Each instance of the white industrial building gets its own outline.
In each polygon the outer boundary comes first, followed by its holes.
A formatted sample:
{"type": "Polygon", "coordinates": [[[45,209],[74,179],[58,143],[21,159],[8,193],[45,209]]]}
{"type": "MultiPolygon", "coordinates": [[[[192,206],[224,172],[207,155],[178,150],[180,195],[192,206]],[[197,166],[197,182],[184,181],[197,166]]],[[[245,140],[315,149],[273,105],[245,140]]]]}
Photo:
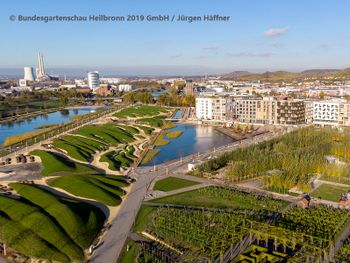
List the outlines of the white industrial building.
{"type": "Polygon", "coordinates": [[[119,84],[118,86],[118,90],[121,92],[127,92],[132,90],[133,86],[130,84],[119,84]]]}
{"type": "Polygon", "coordinates": [[[91,71],[87,73],[87,77],[88,83],[89,88],[93,90],[94,92],[100,85],[99,72],[97,71],[91,71]]]}
{"type": "Polygon", "coordinates": [[[34,81],[35,79],[34,75],[34,71],[32,67],[24,67],[24,80],[29,81],[34,81]]]}

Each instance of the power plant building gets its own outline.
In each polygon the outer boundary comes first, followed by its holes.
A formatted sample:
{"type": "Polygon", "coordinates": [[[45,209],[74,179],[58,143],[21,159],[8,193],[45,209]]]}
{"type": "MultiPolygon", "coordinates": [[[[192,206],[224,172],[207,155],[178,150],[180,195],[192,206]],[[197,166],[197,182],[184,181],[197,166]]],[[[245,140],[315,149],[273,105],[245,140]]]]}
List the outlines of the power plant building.
{"type": "Polygon", "coordinates": [[[87,77],[88,83],[89,88],[93,90],[94,91],[100,86],[100,82],[99,73],[98,71],[91,71],[87,73],[87,77]]]}
{"type": "Polygon", "coordinates": [[[34,72],[32,67],[24,67],[24,80],[29,81],[33,81],[35,80],[34,76],[34,72]]]}

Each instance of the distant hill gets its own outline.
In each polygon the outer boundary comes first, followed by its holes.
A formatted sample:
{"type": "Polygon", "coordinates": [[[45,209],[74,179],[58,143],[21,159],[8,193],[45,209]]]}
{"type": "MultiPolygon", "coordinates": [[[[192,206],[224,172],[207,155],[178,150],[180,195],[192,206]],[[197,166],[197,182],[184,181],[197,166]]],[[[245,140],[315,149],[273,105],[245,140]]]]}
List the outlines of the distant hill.
{"type": "Polygon", "coordinates": [[[350,68],[342,70],[334,69],[312,69],[303,71],[298,73],[294,72],[282,71],[278,71],[270,72],[268,71],[264,73],[251,73],[247,71],[236,71],[229,73],[221,75],[220,79],[226,80],[247,81],[260,80],[264,82],[272,82],[295,81],[301,81],[308,78],[320,78],[324,77],[345,78],[350,79],[350,68]]]}

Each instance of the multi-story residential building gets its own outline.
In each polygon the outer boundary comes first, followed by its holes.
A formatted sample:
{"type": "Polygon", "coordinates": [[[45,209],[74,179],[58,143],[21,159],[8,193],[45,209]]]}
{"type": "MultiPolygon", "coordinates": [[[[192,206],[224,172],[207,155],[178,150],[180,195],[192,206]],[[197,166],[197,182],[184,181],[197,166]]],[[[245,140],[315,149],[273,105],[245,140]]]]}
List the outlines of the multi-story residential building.
{"type": "Polygon", "coordinates": [[[210,97],[197,97],[196,100],[196,115],[197,119],[204,120],[212,120],[225,122],[230,120],[233,111],[232,107],[234,106],[232,102],[233,102],[231,98],[227,97],[212,96],[210,97]]]}
{"type": "Polygon", "coordinates": [[[305,122],[306,124],[310,124],[313,123],[313,101],[304,101],[305,111],[305,122]]]}
{"type": "Polygon", "coordinates": [[[313,124],[323,126],[350,126],[350,103],[343,99],[339,99],[314,101],[311,100],[305,101],[298,99],[283,99],[272,97],[266,97],[262,98],[254,97],[232,97],[227,95],[203,96],[196,98],[196,115],[199,120],[218,121],[228,123],[234,123],[234,122],[255,124],[278,125],[286,125],[313,124]]]}
{"type": "Polygon", "coordinates": [[[238,122],[246,123],[267,124],[274,124],[276,117],[275,112],[276,114],[276,102],[273,98],[269,97],[263,98],[240,98],[236,100],[236,110],[235,114],[238,122]]]}
{"type": "Polygon", "coordinates": [[[303,101],[301,100],[289,99],[285,99],[287,100],[278,100],[276,110],[277,108],[276,118],[277,116],[277,124],[284,124],[293,125],[305,123],[305,105],[303,101]]]}
{"type": "Polygon", "coordinates": [[[211,97],[197,97],[195,101],[196,105],[196,118],[200,120],[212,120],[213,118],[212,102],[213,98],[211,97]]]}
{"type": "Polygon", "coordinates": [[[324,100],[322,101],[314,101],[313,104],[313,123],[317,125],[326,126],[338,126],[339,114],[339,109],[342,102],[341,100],[324,100]]]}
{"type": "Polygon", "coordinates": [[[191,80],[186,80],[185,93],[186,96],[193,96],[194,94],[193,81],[191,80]]]}
{"type": "Polygon", "coordinates": [[[338,121],[339,125],[344,126],[350,126],[350,103],[346,101],[342,102],[339,107],[339,112],[338,121]]]}

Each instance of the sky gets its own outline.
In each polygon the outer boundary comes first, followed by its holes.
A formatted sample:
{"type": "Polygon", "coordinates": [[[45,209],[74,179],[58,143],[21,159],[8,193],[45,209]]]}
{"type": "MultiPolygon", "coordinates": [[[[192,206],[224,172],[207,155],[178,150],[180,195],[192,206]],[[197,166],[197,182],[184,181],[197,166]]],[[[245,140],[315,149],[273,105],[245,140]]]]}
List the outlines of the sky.
{"type": "Polygon", "coordinates": [[[47,70],[57,74],[83,73],[89,70],[99,70],[102,75],[171,75],[212,74],[244,70],[255,72],[278,70],[301,71],[306,69],[335,68],[350,68],[350,1],[344,0],[158,0],[2,0],[0,11],[0,30],[2,37],[0,43],[0,75],[20,72],[24,66],[36,66],[37,51],[43,52],[47,70]],[[29,16],[37,15],[41,16],[70,15],[86,16],[99,14],[113,16],[142,15],[176,15],[197,16],[211,15],[230,16],[229,22],[135,22],[18,22],[18,15],[29,16]],[[9,16],[15,16],[17,21],[11,21],[9,16]]]}

